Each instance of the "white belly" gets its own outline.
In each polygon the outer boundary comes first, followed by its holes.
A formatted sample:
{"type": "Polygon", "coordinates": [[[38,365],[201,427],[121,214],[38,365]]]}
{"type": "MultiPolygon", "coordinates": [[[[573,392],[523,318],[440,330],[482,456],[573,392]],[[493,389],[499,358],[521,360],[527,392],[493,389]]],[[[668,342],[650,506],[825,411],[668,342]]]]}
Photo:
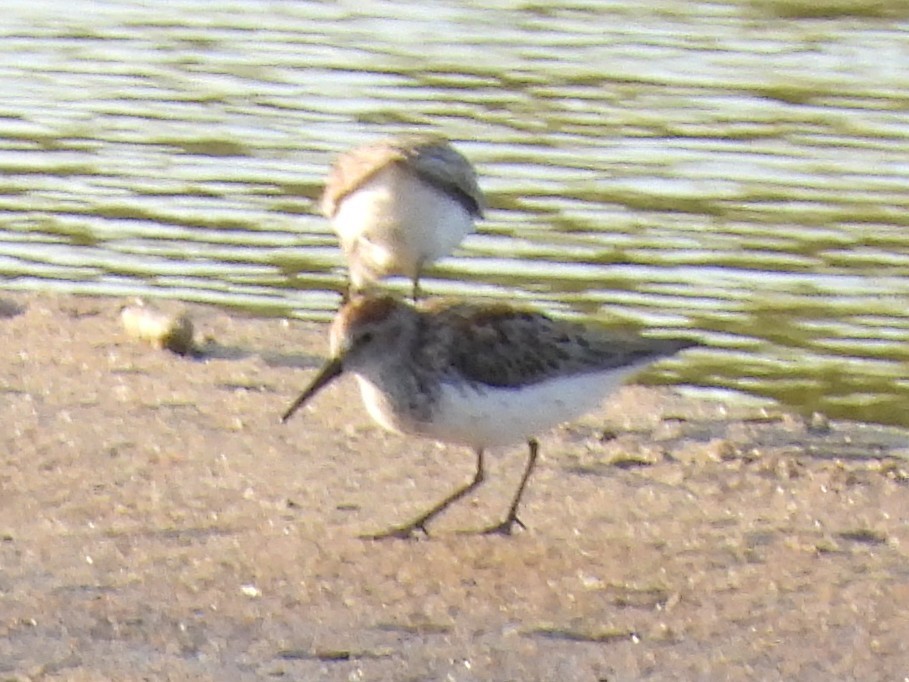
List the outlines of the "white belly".
{"type": "Polygon", "coordinates": [[[380,277],[397,274],[413,277],[422,266],[450,253],[473,228],[473,218],[464,206],[444,192],[394,165],[382,170],[343,200],[332,220],[334,229],[341,239],[343,249],[347,255],[354,284],[359,286],[357,279],[371,280],[380,277]]]}
{"type": "Polygon", "coordinates": [[[394,408],[382,392],[366,379],[358,377],[364,402],[373,419],[388,430],[432,438],[439,441],[479,448],[507,445],[525,441],[562,423],[576,418],[598,406],[604,397],[618,388],[626,377],[641,368],[635,367],[626,370],[585,374],[554,379],[516,389],[488,387],[479,391],[467,384],[445,384],[439,395],[439,403],[431,410],[431,419],[419,419],[394,408]]]}

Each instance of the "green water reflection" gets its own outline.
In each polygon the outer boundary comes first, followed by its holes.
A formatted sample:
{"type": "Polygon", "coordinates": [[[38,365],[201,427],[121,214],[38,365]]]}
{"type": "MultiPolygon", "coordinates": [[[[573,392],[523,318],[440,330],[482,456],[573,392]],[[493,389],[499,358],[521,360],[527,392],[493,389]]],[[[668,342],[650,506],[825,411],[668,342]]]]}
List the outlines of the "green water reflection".
{"type": "Polygon", "coordinates": [[[223,8],[201,0],[44,3],[9,0],[0,35],[0,287],[179,298],[273,315],[329,319],[344,278],[336,241],[314,208],[330,158],[344,147],[392,132],[431,130],[451,136],[478,167],[490,204],[487,218],[454,257],[441,262],[424,283],[429,292],[521,301],[604,322],[696,335],[711,347],[659,365],[644,377],[654,383],[684,383],[778,399],[803,411],[909,426],[909,415],[900,407],[909,394],[909,20],[904,3],[820,0],[637,3],[605,0],[556,4],[441,2],[425,6],[393,1],[352,6],[241,0],[223,8]]]}

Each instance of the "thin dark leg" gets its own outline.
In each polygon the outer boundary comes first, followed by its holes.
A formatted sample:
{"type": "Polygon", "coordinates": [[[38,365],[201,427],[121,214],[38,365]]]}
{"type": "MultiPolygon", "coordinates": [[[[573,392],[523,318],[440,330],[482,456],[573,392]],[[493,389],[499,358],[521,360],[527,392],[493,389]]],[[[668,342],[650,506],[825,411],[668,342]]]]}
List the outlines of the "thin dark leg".
{"type": "Polygon", "coordinates": [[[482,483],[485,477],[484,460],[484,454],[482,449],[477,449],[477,468],[473,481],[458,489],[429,510],[410,522],[405,524],[374,535],[362,536],[368,539],[380,539],[397,538],[406,539],[412,537],[415,531],[419,530],[428,535],[426,526],[428,522],[442,512],[450,505],[465,496],[482,483]]]}
{"type": "Polygon", "coordinates": [[[348,278],[346,287],[342,293],[341,300],[341,304],[342,306],[347,303],[353,298],[356,293],[356,290],[351,280],[348,278]]]}
{"type": "Polygon", "coordinates": [[[420,299],[422,295],[419,282],[420,278],[420,269],[418,269],[413,279],[412,296],[413,303],[417,303],[420,299]]]}
{"type": "Polygon", "coordinates": [[[492,534],[511,535],[514,525],[516,524],[523,528],[526,528],[525,524],[517,517],[517,510],[523,493],[536,463],[539,447],[536,439],[528,439],[529,452],[529,456],[521,481],[511,504],[507,515],[504,521],[497,525],[487,528],[482,531],[483,534],[492,534]]]}

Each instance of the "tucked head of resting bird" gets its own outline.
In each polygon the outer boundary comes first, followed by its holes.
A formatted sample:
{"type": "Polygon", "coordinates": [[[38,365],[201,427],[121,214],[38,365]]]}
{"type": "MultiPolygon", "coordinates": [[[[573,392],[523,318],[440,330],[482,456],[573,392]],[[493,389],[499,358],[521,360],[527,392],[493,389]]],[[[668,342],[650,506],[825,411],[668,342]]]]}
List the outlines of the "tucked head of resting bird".
{"type": "Polygon", "coordinates": [[[477,183],[476,173],[468,160],[442,138],[424,135],[407,135],[383,139],[349,150],[338,157],[330,172],[321,201],[321,207],[339,237],[348,264],[351,293],[365,291],[379,279],[393,275],[402,275],[412,279],[414,300],[419,297],[419,279],[423,268],[452,251],[474,227],[474,220],[482,216],[484,199],[477,183]]]}

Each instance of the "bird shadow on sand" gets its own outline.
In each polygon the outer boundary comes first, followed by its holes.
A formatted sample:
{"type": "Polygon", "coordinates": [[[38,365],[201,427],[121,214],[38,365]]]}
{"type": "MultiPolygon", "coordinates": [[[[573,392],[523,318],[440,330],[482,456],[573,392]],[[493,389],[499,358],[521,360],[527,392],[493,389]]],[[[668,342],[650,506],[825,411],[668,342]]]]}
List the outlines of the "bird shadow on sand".
{"type": "Polygon", "coordinates": [[[192,357],[198,360],[221,360],[238,361],[254,357],[260,357],[267,366],[281,368],[310,369],[319,368],[324,362],[324,358],[315,355],[296,353],[283,353],[275,351],[246,347],[227,345],[211,341],[196,349],[192,357]]]}
{"type": "Polygon", "coordinates": [[[294,354],[271,352],[261,352],[260,356],[267,366],[281,368],[310,369],[315,369],[321,367],[325,361],[323,357],[306,354],[292,353],[294,354]]]}
{"type": "Polygon", "coordinates": [[[4,299],[0,299],[0,319],[14,317],[23,313],[26,308],[12,301],[4,299]]]}

